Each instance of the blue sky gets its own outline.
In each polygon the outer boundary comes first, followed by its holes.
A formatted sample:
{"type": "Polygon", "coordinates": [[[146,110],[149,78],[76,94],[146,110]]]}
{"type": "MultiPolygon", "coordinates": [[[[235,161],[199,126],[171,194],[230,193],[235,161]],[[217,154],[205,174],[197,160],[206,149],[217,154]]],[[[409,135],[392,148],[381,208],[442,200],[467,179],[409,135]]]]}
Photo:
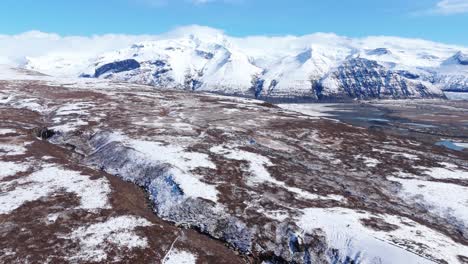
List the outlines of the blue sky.
{"type": "Polygon", "coordinates": [[[138,34],[156,34],[168,31],[178,26],[196,24],[218,28],[233,36],[260,35],[284,35],[289,34],[300,35],[317,32],[329,32],[352,37],[359,37],[371,35],[386,35],[421,38],[453,44],[468,45],[468,0],[293,0],[78,0],[2,0],[0,4],[0,34],[15,34],[32,30],[57,33],[63,35],[89,35],[109,33],[138,34]]]}

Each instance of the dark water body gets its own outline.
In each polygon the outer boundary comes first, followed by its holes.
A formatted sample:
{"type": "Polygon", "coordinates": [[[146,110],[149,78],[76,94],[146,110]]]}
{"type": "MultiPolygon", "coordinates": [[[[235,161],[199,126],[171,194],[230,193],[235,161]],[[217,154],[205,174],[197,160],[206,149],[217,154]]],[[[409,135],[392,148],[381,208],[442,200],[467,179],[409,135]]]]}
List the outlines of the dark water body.
{"type": "Polygon", "coordinates": [[[458,151],[467,151],[468,149],[456,145],[452,142],[467,141],[468,137],[467,128],[464,122],[453,121],[453,123],[431,122],[427,122],[427,114],[440,115],[450,115],[450,112],[441,112],[436,108],[427,108],[427,104],[417,105],[416,109],[413,104],[411,107],[400,104],[398,110],[390,109],[384,105],[380,105],[376,106],[368,103],[342,103],[340,104],[334,104],[327,113],[333,115],[333,118],[352,125],[366,128],[375,132],[402,136],[414,139],[432,145],[442,146],[448,149],[458,151]],[[400,117],[400,113],[411,113],[412,120],[400,117]]]}
{"type": "Polygon", "coordinates": [[[377,125],[380,126],[391,126],[392,123],[395,122],[394,118],[388,117],[388,111],[367,104],[351,103],[344,103],[340,104],[336,104],[332,107],[337,110],[331,110],[329,113],[335,116],[335,118],[341,121],[357,126],[369,128],[369,127],[377,125]]]}

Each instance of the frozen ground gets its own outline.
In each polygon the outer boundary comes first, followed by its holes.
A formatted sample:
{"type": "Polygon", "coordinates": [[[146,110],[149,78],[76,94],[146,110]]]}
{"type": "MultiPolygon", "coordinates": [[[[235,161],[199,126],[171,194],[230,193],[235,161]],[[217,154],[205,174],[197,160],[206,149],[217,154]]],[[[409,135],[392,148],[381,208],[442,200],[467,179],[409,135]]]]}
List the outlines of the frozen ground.
{"type": "Polygon", "coordinates": [[[0,262],[141,262],[156,261],[164,263],[255,263],[279,261],[302,263],[390,263],[468,263],[467,177],[468,169],[466,152],[450,150],[428,143],[453,132],[449,127],[463,127],[465,103],[450,104],[440,101],[402,103],[388,101],[360,107],[364,113],[370,109],[393,109],[389,117],[373,117],[353,123],[341,117],[357,113],[335,109],[332,116],[317,117],[323,109],[313,106],[312,118],[300,109],[286,109],[259,101],[219,96],[168,91],[155,91],[150,87],[100,82],[100,86],[87,83],[69,85],[41,77],[36,80],[0,80],[0,132],[0,201],[2,205],[0,213],[0,262]],[[384,126],[381,120],[404,120],[408,124],[420,123],[436,127],[406,134],[390,125],[384,126]],[[371,125],[360,127],[361,121],[371,125]]]}
{"type": "Polygon", "coordinates": [[[333,116],[330,112],[336,109],[332,107],[335,105],[333,104],[326,104],[318,103],[314,104],[312,103],[310,104],[279,104],[278,106],[284,109],[297,112],[313,117],[329,117],[333,116]]]}
{"type": "MultiPolygon", "coordinates": [[[[131,216],[118,216],[120,217],[109,218],[106,222],[98,223],[85,227],[80,227],[76,229],[70,234],[68,235],[71,239],[79,241],[82,250],[75,255],[69,256],[69,260],[76,261],[83,261],[100,262],[108,260],[106,247],[114,246],[120,249],[127,249],[131,250],[135,248],[145,249],[148,248],[148,243],[147,238],[138,236],[133,230],[137,227],[143,227],[152,225],[150,222],[143,218],[139,218],[131,216]]],[[[119,258],[112,260],[115,261],[119,261],[119,258]]]]}

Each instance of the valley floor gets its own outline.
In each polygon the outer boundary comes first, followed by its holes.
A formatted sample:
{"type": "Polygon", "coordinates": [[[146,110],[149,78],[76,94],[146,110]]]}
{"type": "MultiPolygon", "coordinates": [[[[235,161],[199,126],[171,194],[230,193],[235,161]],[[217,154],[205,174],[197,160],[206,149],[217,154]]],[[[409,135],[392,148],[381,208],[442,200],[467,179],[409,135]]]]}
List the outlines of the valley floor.
{"type": "Polygon", "coordinates": [[[467,141],[468,103],[447,101],[378,101],[337,105],[273,105],[259,101],[212,95],[154,90],[150,87],[126,84],[71,82],[33,77],[0,82],[0,263],[111,263],[238,263],[285,262],[310,263],[468,263],[468,153],[465,147],[467,141]],[[449,148],[440,142],[450,142],[459,148],[449,148]]]}

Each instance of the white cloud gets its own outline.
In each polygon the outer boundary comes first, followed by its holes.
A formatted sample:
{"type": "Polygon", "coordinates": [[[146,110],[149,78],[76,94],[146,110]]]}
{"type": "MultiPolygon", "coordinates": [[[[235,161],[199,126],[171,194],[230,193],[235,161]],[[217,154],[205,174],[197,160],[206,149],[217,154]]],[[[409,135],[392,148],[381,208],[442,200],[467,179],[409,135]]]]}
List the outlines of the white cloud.
{"type": "MultiPolygon", "coordinates": [[[[190,25],[175,28],[169,32],[157,35],[136,35],[114,34],[87,36],[62,36],[57,34],[32,31],[15,35],[0,35],[0,63],[15,66],[23,66],[28,57],[44,62],[48,65],[91,65],[91,60],[107,52],[123,49],[129,47],[133,44],[146,41],[177,38],[193,36],[203,40],[226,40],[228,45],[232,45],[241,49],[251,56],[267,54],[274,56],[279,53],[282,57],[284,52],[301,52],[306,48],[310,48],[311,43],[325,47],[347,47],[351,45],[359,45],[363,42],[372,43],[379,47],[386,46],[390,44],[399,45],[403,47],[432,46],[439,47],[440,44],[420,40],[383,37],[378,37],[359,39],[354,39],[340,36],[330,33],[317,33],[301,36],[259,36],[233,37],[218,29],[196,25],[190,25]]],[[[454,50],[465,50],[465,48],[457,46],[448,47],[454,50]]]]}
{"type": "Polygon", "coordinates": [[[446,15],[459,14],[468,13],[468,0],[442,0],[438,2],[437,2],[436,6],[425,13],[434,14],[439,14],[446,15]]]}
{"type": "Polygon", "coordinates": [[[30,31],[15,35],[4,35],[0,34],[0,64],[19,66],[23,65],[27,61],[27,57],[34,57],[49,56],[52,58],[66,58],[72,60],[86,60],[97,56],[105,52],[117,50],[129,47],[133,44],[145,41],[165,39],[196,34],[200,36],[223,35],[223,31],[213,28],[196,25],[189,25],[175,28],[169,32],[157,35],[139,35],[111,34],[87,36],[63,36],[53,33],[46,33],[38,31],[30,31]]]}
{"type": "Polygon", "coordinates": [[[19,65],[26,61],[26,57],[35,57],[53,54],[70,53],[86,58],[92,56],[111,50],[124,48],[134,43],[142,41],[158,39],[160,36],[148,35],[134,35],[112,34],[89,36],[62,36],[55,34],[39,32],[40,31],[31,31],[16,35],[0,35],[0,64],[8,64],[19,65]]]}

